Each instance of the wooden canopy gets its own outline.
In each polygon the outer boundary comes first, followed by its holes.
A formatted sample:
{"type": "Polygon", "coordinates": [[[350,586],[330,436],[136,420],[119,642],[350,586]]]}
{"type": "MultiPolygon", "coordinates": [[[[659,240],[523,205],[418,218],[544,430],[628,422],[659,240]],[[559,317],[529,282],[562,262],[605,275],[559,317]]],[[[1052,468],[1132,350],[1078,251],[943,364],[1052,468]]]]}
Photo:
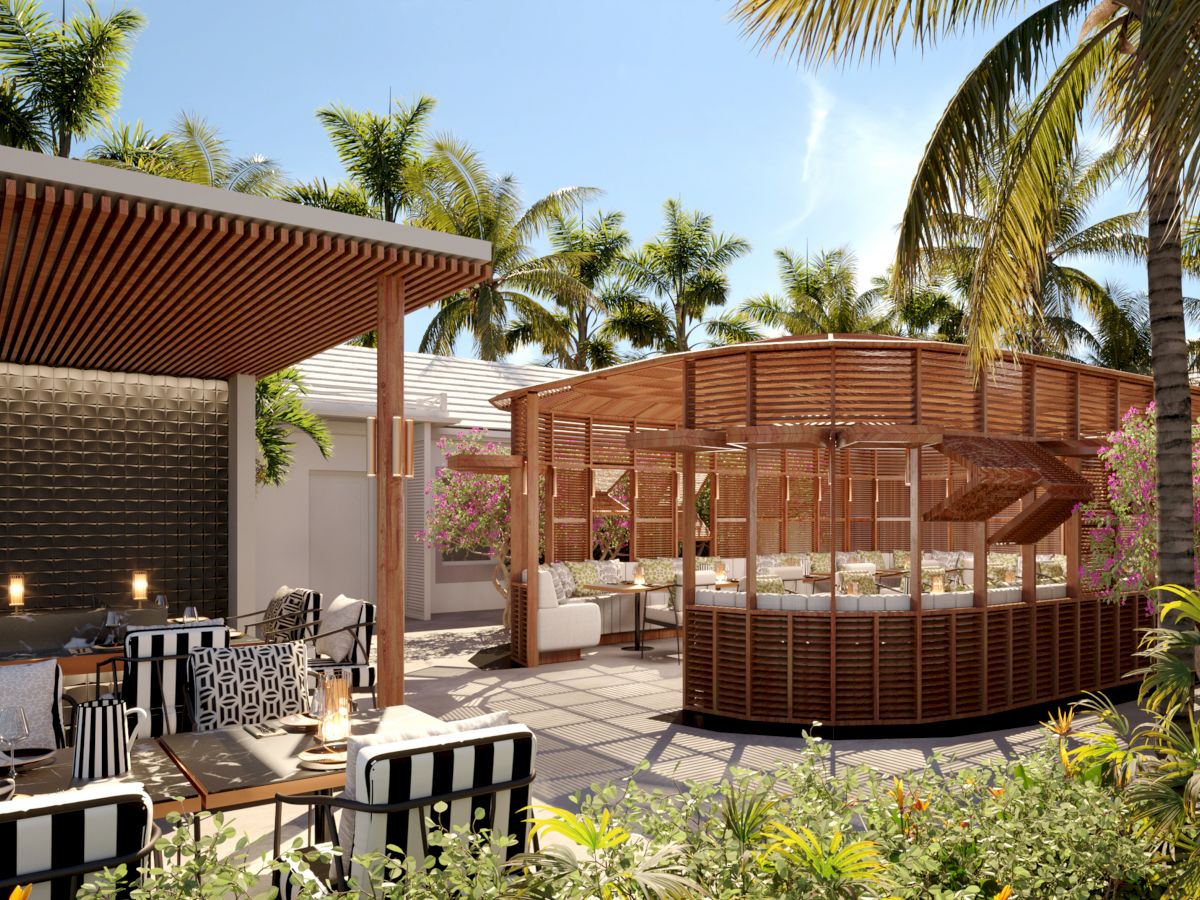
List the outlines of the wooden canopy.
{"type": "Polygon", "coordinates": [[[235,374],[266,375],[376,327],[378,279],[396,276],[404,281],[403,301],[406,312],[434,303],[488,276],[491,246],[484,242],[92,164],[0,147],[0,362],[222,379],[235,374]]]}

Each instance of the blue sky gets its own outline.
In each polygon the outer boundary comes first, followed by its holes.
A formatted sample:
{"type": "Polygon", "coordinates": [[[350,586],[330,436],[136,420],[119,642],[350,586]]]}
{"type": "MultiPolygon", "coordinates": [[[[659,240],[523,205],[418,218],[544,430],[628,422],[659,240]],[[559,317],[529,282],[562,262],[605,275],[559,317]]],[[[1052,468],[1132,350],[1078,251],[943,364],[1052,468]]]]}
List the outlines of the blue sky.
{"type": "MultiPolygon", "coordinates": [[[[911,52],[848,70],[805,71],[757,52],[727,19],[729,0],[613,0],[585,3],[574,0],[345,0],[341,3],[210,0],[199,7],[176,0],[128,0],[149,18],[126,79],[121,116],[164,130],[180,109],[202,114],[221,129],[236,153],[262,153],[277,158],[292,177],[339,179],[341,168],[312,113],[329,102],[383,110],[390,90],[399,98],[427,92],[439,99],[433,130],[453,133],[477,147],[494,170],[514,173],[530,200],[563,185],[589,185],[605,189],[599,208],[624,210],[634,240],[642,241],[658,230],[662,201],[671,196],[713,215],[717,228],[747,237],[754,250],[730,270],[733,301],[777,287],[772,250],[851,246],[860,258],[862,282],[885,268],[894,248],[894,229],[925,140],[958,82],[994,40],[994,32],[952,41],[922,58],[911,52]]],[[[1094,272],[1144,290],[1144,276],[1139,270],[1092,266],[1094,272]]],[[[413,348],[430,315],[426,311],[408,317],[409,349],[413,348]]],[[[1113,212],[1129,201],[1124,191],[1103,205],[1113,212]]]]}

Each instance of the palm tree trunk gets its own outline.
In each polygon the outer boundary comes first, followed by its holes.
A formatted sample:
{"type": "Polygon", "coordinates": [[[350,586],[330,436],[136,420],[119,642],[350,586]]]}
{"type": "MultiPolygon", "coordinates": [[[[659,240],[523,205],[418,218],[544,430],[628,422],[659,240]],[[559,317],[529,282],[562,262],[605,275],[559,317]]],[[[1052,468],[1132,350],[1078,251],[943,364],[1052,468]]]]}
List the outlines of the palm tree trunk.
{"type": "Polygon", "coordinates": [[[72,143],[72,135],[69,128],[60,127],[58,137],[57,156],[64,158],[70,158],[72,143]]]}
{"type": "Polygon", "coordinates": [[[1194,586],[1194,556],[1191,418],[1191,405],[1183,299],[1181,255],[1180,165],[1167,140],[1155,140],[1152,133],[1148,195],[1149,223],[1148,282],[1154,392],[1156,406],[1159,527],[1159,583],[1194,586]]]}

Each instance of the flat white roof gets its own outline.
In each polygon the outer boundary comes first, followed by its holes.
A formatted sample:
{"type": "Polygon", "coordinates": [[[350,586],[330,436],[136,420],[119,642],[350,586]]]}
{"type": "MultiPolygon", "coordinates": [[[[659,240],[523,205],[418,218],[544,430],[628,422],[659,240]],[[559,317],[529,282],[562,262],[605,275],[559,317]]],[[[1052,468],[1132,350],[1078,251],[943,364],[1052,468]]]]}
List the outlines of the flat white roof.
{"type": "MultiPolygon", "coordinates": [[[[539,365],[496,362],[419,353],[405,353],[405,413],[416,420],[506,431],[510,428],[510,414],[493,406],[489,399],[498,394],[579,373],[572,370],[554,369],[539,365]]],[[[298,364],[309,390],[308,406],[323,416],[353,418],[374,415],[376,399],[376,351],[372,348],[343,345],[322,352],[298,364]]]]}

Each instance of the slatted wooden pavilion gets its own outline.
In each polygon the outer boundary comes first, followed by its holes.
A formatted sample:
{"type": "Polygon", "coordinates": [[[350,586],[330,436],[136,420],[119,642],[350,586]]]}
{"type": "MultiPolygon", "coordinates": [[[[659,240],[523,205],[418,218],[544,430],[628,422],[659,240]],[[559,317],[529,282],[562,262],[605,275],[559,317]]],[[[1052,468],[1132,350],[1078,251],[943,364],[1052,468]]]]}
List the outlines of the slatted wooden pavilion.
{"type": "MultiPolygon", "coordinates": [[[[801,726],[929,723],[992,714],[1120,685],[1135,666],[1136,630],[1148,624],[1143,603],[1106,604],[1085,592],[1078,575],[1088,538],[1074,509],[1105,489],[1096,451],[1127,410],[1152,400],[1152,379],[1041,357],[1008,353],[977,380],[961,346],[874,336],[813,335],[659,357],[500,395],[492,402],[512,411],[512,455],[487,461],[492,470],[512,472],[514,573],[546,561],[590,559],[593,486],[598,470],[626,469],[632,482],[630,557],[683,556],[685,641],[683,707],[690,715],[801,726]],[[753,577],[744,584],[745,608],[695,603],[696,494],[707,483],[710,508],[707,537],[711,556],[745,557],[751,574],[761,553],[907,550],[912,558],[908,610],[837,611],[836,582],[830,611],[759,609],[753,577]],[[987,565],[975,562],[968,607],[944,609],[922,603],[921,553],[936,550],[970,551],[979,562],[993,549],[1021,554],[1024,572],[1035,573],[1038,551],[1067,556],[1067,597],[1037,600],[1036,577],[1023,578],[1019,602],[988,605],[987,565]],[[543,503],[528,489],[544,477],[543,503]],[[544,516],[544,555],[535,537],[544,516]]],[[[510,585],[514,656],[522,664],[537,665],[537,579],[510,585]]]]}
{"type": "MultiPolygon", "coordinates": [[[[270,374],[373,328],[378,332],[378,418],[383,423],[403,416],[403,316],[490,277],[489,243],[91,164],[0,147],[0,362],[221,380],[270,374]]],[[[394,471],[393,427],[377,428],[378,510],[377,591],[381,702],[398,704],[403,698],[403,481],[394,471]]]]}

